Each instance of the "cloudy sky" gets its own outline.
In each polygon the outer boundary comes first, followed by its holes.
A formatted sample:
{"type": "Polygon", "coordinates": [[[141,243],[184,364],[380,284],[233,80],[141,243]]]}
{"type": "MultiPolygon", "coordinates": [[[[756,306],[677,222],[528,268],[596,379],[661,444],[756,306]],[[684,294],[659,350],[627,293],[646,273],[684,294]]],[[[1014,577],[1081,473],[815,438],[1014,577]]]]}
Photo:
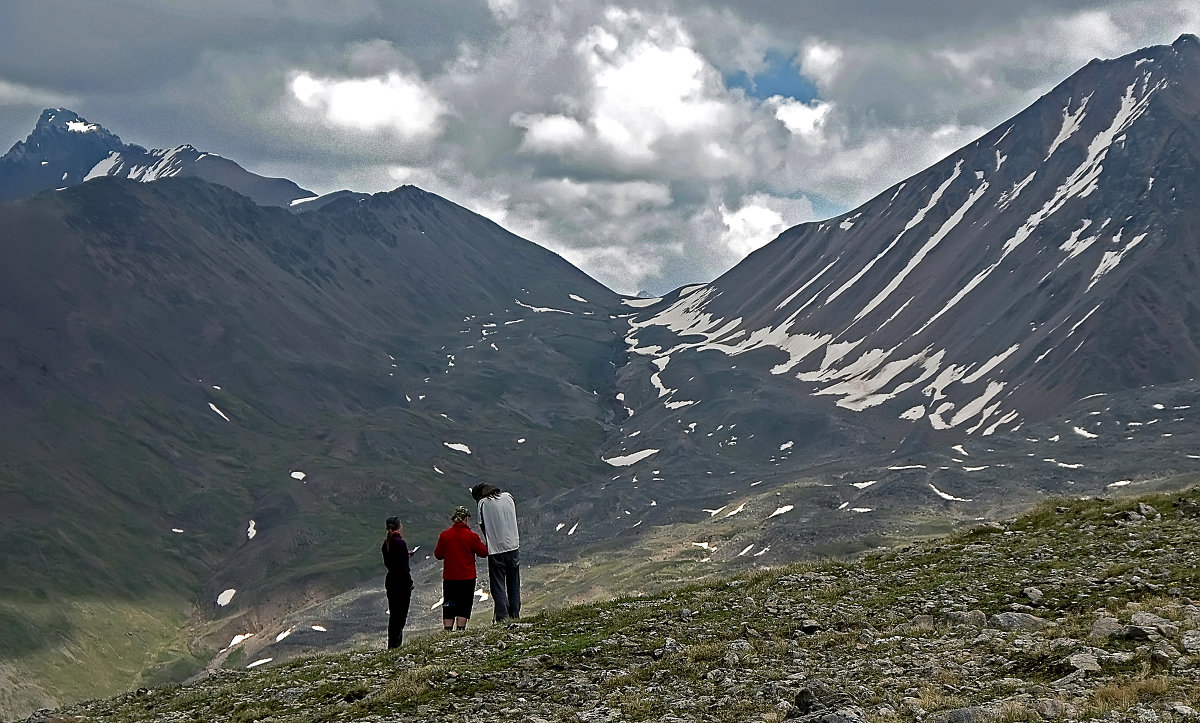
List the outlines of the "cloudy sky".
{"type": "Polygon", "coordinates": [[[285,176],[318,193],[345,188],[376,193],[410,182],[480,212],[517,233],[556,251],[616,291],[661,293],[686,283],[710,280],[791,225],[843,213],[1004,121],[1094,57],[1109,58],[1200,31],[1200,4],[1192,0],[1012,0],[1002,3],[955,0],[777,0],[625,2],[621,0],[201,0],[0,0],[0,147],[24,139],[44,107],[65,106],[132,142],[152,148],[187,144],[234,159],[256,173],[285,176]]]}

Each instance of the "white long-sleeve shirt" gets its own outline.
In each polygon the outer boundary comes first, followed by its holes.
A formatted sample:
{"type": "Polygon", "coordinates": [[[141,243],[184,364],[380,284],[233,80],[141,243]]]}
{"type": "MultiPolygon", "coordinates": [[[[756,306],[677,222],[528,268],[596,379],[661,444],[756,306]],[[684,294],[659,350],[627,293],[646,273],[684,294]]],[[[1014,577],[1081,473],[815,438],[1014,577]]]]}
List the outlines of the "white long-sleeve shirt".
{"type": "Polygon", "coordinates": [[[509,492],[502,492],[498,495],[485,497],[478,502],[478,519],[483,531],[489,555],[512,551],[519,549],[519,539],[515,503],[509,492]]]}

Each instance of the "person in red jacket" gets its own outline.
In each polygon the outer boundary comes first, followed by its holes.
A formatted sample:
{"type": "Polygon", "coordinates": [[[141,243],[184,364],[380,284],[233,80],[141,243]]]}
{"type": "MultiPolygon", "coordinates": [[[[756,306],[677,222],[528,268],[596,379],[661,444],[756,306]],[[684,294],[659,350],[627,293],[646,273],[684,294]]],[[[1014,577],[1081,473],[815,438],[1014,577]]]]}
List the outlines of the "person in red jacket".
{"type": "Polygon", "coordinates": [[[468,527],[466,520],[471,516],[466,507],[459,505],[451,517],[451,526],[440,534],[434,552],[435,559],[443,560],[443,630],[465,629],[470,618],[476,582],[476,572],[475,557],[487,558],[487,549],[478,535],[468,527]]]}

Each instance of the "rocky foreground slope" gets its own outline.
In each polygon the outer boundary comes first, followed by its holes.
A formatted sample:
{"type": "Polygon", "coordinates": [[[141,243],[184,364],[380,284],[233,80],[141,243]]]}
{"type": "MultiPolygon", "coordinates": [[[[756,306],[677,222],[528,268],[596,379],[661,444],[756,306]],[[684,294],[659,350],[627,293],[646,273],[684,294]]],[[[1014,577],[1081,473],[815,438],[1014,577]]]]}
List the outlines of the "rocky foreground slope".
{"type": "Polygon", "coordinates": [[[823,721],[923,721],[958,722],[1046,720],[1182,721],[1200,718],[1200,492],[1130,499],[1051,501],[1004,525],[988,524],[951,537],[863,558],[786,567],[656,595],[564,609],[505,627],[484,626],[464,634],[424,636],[393,652],[370,650],[298,660],[278,667],[217,671],[199,682],[138,692],[35,715],[30,721],[433,721],[823,721]]]}

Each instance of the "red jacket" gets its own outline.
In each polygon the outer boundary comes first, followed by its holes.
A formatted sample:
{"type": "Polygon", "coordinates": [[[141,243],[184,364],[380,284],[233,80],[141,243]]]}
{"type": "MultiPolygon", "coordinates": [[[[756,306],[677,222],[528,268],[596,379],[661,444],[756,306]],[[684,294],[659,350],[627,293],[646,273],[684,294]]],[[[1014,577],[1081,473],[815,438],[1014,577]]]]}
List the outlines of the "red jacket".
{"type": "Polygon", "coordinates": [[[444,560],[443,580],[472,580],[476,579],[475,557],[487,558],[487,549],[478,535],[468,527],[466,522],[456,522],[440,534],[434,552],[435,559],[444,560]]]}

